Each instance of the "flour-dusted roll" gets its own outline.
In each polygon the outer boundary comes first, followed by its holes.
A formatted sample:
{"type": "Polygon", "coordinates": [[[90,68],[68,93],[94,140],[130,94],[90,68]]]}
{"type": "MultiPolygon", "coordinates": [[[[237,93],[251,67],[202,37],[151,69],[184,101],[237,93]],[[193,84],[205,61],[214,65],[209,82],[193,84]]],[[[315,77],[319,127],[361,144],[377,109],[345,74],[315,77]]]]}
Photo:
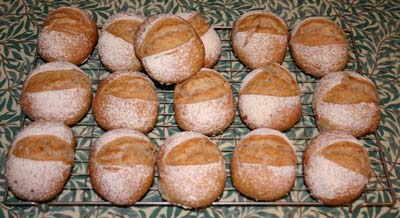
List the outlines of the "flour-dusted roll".
{"type": "Polygon", "coordinates": [[[349,71],[343,71],[339,72],[335,72],[325,76],[319,81],[315,89],[313,99],[313,108],[319,130],[321,131],[332,130],[340,130],[348,132],[354,136],[361,137],[376,130],[380,121],[380,107],[378,94],[374,85],[373,82],[357,73],[349,71]]]}
{"type": "Polygon", "coordinates": [[[234,118],[234,99],[231,87],[228,81],[220,74],[214,70],[203,68],[196,74],[183,82],[176,85],[174,92],[174,104],[175,118],[178,125],[184,130],[199,132],[208,135],[214,135],[220,133],[227,128],[232,122],[234,118]]]}
{"type": "Polygon", "coordinates": [[[154,172],[156,157],[155,153],[156,147],[146,136],[139,132],[128,129],[115,129],[105,133],[97,140],[92,148],[90,156],[89,171],[91,182],[95,191],[106,200],[117,205],[132,205],[143,197],[150,187],[154,178],[154,172]]]}
{"type": "Polygon", "coordinates": [[[180,82],[190,77],[200,70],[204,65],[205,52],[203,44],[193,27],[186,21],[178,16],[163,14],[150,17],[143,22],[139,27],[136,33],[135,42],[135,49],[137,57],[141,60],[142,64],[149,76],[160,83],[171,84],[180,82]]]}
{"type": "Polygon", "coordinates": [[[101,61],[106,68],[113,72],[116,71],[130,70],[135,71],[140,71],[142,67],[140,62],[136,56],[134,46],[135,33],[137,29],[144,19],[144,17],[135,14],[127,13],[119,13],[110,17],[106,22],[103,27],[100,35],[98,45],[99,53],[101,61]]]}
{"type": "Polygon", "coordinates": [[[337,131],[327,131],[319,135],[312,140],[305,151],[303,159],[304,171],[304,179],[306,184],[310,190],[312,196],[322,203],[329,205],[339,205],[352,202],[360,196],[365,189],[369,181],[371,174],[371,168],[367,150],[362,145],[356,138],[345,132],[337,131]]]}
{"type": "Polygon", "coordinates": [[[139,72],[125,71],[119,71],[112,74],[100,81],[93,103],[93,111],[96,122],[103,128],[107,130],[122,128],[130,128],[141,132],[146,133],[153,129],[156,122],[157,122],[159,102],[154,84],[147,76],[139,72]]]}
{"type": "Polygon", "coordinates": [[[275,63],[269,63],[262,68],[256,69],[249,73],[244,79],[241,85],[239,93],[239,109],[240,115],[244,123],[251,129],[260,128],[270,128],[282,131],[287,130],[294,126],[301,116],[301,111],[300,90],[295,80],[288,70],[282,66],[275,63]]]}
{"type": "Polygon", "coordinates": [[[36,121],[23,128],[15,137],[12,142],[5,164],[5,175],[7,183],[14,195],[22,199],[32,201],[47,201],[57,196],[62,190],[69,177],[73,165],[75,144],[76,145],[75,137],[71,129],[61,123],[40,121],[36,121]]]}
{"type": "Polygon", "coordinates": [[[232,48],[236,55],[240,60],[242,62],[250,68],[254,69],[262,67],[271,62],[281,64],[285,56],[288,42],[288,29],[284,20],[274,14],[262,11],[252,11],[241,16],[235,23],[232,33],[232,48]]]}
{"type": "Polygon", "coordinates": [[[231,162],[231,175],[232,181],[236,189],[241,193],[249,197],[257,200],[270,201],[281,199],[290,191],[294,184],[296,175],[296,155],[294,146],[286,136],[280,132],[272,129],[263,128],[252,131],[243,137],[235,149],[231,162]]]}
{"type": "Polygon", "coordinates": [[[204,66],[208,68],[212,67],[216,64],[219,59],[221,55],[221,41],[217,33],[214,29],[200,13],[194,12],[187,12],[183,13],[176,14],[179,16],[188,21],[192,25],[196,32],[200,37],[204,45],[205,49],[205,55],[204,66]]]}
{"type": "Polygon", "coordinates": [[[56,61],[41,65],[32,71],[28,76],[25,81],[21,94],[20,102],[23,110],[32,120],[41,120],[62,122],[68,125],[74,125],[86,114],[90,107],[92,97],[91,82],[87,75],[78,67],[70,63],[62,61],[56,61]]]}
{"type": "Polygon", "coordinates": [[[321,77],[329,73],[343,70],[347,65],[349,57],[349,43],[346,38],[344,32],[335,22],[323,17],[310,17],[300,22],[291,32],[290,45],[290,50],[293,58],[299,67],[306,72],[316,77],[321,77]]]}
{"type": "Polygon", "coordinates": [[[207,206],[214,202],[222,192],[224,188],[226,175],[224,158],[221,152],[213,142],[207,137],[199,133],[191,132],[182,132],[174,135],[166,140],[160,148],[158,155],[157,165],[159,172],[160,179],[158,184],[160,192],[163,198],[172,203],[187,208],[199,208],[207,206]]]}
{"type": "Polygon", "coordinates": [[[96,23],[88,12],[74,7],[60,7],[49,14],[45,20],[40,30],[38,38],[38,52],[43,59],[48,62],[55,61],[67,61],[77,65],[81,64],[85,62],[93,50],[97,42],[98,32],[96,23]]]}

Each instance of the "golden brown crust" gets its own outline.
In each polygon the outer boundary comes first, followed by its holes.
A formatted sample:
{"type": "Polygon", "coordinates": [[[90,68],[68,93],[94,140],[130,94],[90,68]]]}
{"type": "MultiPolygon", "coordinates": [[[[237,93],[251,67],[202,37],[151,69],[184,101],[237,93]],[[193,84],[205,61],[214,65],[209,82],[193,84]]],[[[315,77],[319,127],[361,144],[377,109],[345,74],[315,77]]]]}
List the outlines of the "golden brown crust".
{"type": "Polygon", "coordinates": [[[260,72],[248,81],[244,87],[240,89],[240,94],[253,94],[275,96],[279,96],[283,97],[292,96],[296,96],[300,95],[300,91],[296,81],[293,78],[288,71],[279,65],[270,63],[263,67],[260,72]]]}
{"type": "Polygon", "coordinates": [[[323,101],[328,103],[343,104],[354,104],[363,102],[370,103],[370,102],[375,103],[379,105],[379,99],[375,87],[369,82],[359,78],[353,76],[349,74],[345,74],[341,79],[341,83],[331,88],[323,97],[323,101]]]}
{"type": "Polygon", "coordinates": [[[282,19],[275,15],[270,13],[259,11],[247,13],[241,16],[237,22],[236,22],[232,31],[232,48],[238,58],[246,65],[250,68],[253,69],[261,67],[270,62],[282,63],[286,52],[288,37],[288,29],[286,24],[282,19]]]}
{"type": "Polygon", "coordinates": [[[147,33],[143,41],[143,45],[138,48],[139,50],[140,57],[144,57],[159,53],[167,50],[175,48],[187,42],[192,38],[196,36],[195,30],[182,19],[172,18],[165,18],[155,23],[147,33]]]}
{"type": "Polygon", "coordinates": [[[77,65],[81,64],[90,54],[92,52],[97,41],[98,33],[96,22],[93,19],[88,13],[77,8],[69,7],[61,7],[50,13],[46,19],[39,34],[38,43],[38,51],[42,58],[49,62],[52,61],[67,61],[77,65]],[[55,38],[54,34],[57,34],[58,39],[55,38]]]}
{"type": "Polygon", "coordinates": [[[216,162],[223,161],[223,158],[218,150],[215,149],[215,145],[209,140],[205,138],[192,138],[181,143],[173,148],[168,154],[165,158],[165,164],[174,166],[191,165],[196,165],[207,164],[216,162]]]}
{"type": "Polygon", "coordinates": [[[207,32],[210,27],[209,23],[207,21],[202,15],[201,13],[195,13],[194,15],[190,17],[187,21],[193,26],[196,32],[199,36],[201,36],[207,32]]]}
{"type": "Polygon", "coordinates": [[[190,104],[210,100],[220,98],[227,94],[231,89],[229,83],[218,73],[213,70],[203,68],[203,69],[187,80],[175,86],[174,95],[174,104],[190,104]]]}
{"type": "Polygon", "coordinates": [[[135,33],[137,29],[141,23],[142,22],[138,20],[128,19],[123,19],[116,21],[109,25],[105,30],[114,35],[121,38],[127,42],[133,45],[134,43],[134,39],[135,33]]]}
{"type": "Polygon", "coordinates": [[[72,165],[73,164],[73,160],[75,144],[70,144],[64,140],[52,135],[39,135],[35,136],[30,136],[23,138],[17,142],[14,148],[12,153],[15,157],[28,159],[40,161],[63,161],[64,163],[72,165]]]}
{"type": "Polygon", "coordinates": [[[336,23],[330,20],[323,18],[320,19],[310,19],[303,22],[300,26],[296,28],[296,32],[291,39],[291,43],[298,43],[309,46],[314,46],[336,44],[349,44],[345,37],[345,35],[342,29],[336,25],[336,23]]]}
{"type": "Polygon", "coordinates": [[[296,165],[296,157],[292,147],[282,138],[278,136],[271,135],[267,136],[259,135],[254,135],[247,137],[241,141],[237,148],[237,157],[237,161],[246,163],[263,164],[267,164],[273,166],[277,166],[296,165]]]}

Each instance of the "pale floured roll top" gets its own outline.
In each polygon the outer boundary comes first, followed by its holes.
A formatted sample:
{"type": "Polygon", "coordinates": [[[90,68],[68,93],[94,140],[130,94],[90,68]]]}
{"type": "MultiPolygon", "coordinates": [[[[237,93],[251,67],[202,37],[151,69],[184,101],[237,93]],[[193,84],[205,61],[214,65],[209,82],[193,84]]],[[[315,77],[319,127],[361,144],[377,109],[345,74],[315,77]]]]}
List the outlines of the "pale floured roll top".
{"type": "Polygon", "coordinates": [[[306,152],[305,158],[309,158],[308,163],[305,167],[305,173],[307,177],[308,184],[312,190],[312,193],[318,197],[326,199],[332,199],[346,195],[353,192],[358,192],[363,189],[368,182],[371,175],[370,161],[369,160],[367,151],[357,139],[347,133],[340,131],[327,131],[329,132],[324,132],[312,140],[306,152]]]}
{"type": "Polygon", "coordinates": [[[208,135],[216,134],[225,129],[232,121],[234,117],[234,99],[231,87],[229,83],[221,74],[214,70],[206,68],[202,68],[198,73],[183,82],[176,85],[174,92],[174,107],[178,125],[184,129],[199,132],[208,135]]]}
{"type": "Polygon", "coordinates": [[[287,25],[284,20],[274,14],[261,11],[253,11],[243,15],[236,21],[232,35],[232,40],[234,51],[246,65],[253,69],[263,66],[269,62],[275,62],[280,64],[283,60],[287,46],[288,38],[288,30],[287,25]]]}
{"type": "Polygon", "coordinates": [[[264,67],[256,69],[251,72],[244,78],[239,91],[239,108],[240,114],[245,123],[252,129],[259,128],[271,128],[284,131],[292,127],[298,120],[301,114],[301,110],[300,91],[296,81],[287,69],[280,65],[275,63],[267,63],[264,67]]]}
{"type": "Polygon", "coordinates": [[[333,72],[320,80],[314,92],[313,102],[313,106],[319,126],[322,130],[334,128],[335,127],[351,133],[356,136],[361,136],[376,128],[379,123],[380,117],[380,112],[379,99],[374,83],[367,78],[355,72],[349,71],[333,72]]]}
{"type": "Polygon", "coordinates": [[[219,58],[221,54],[221,41],[218,35],[215,30],[211,27],[207,21],[200,13],[194,12],[187,12],[183,13],[176,14],[181,17],[187,21],[192,25],[196,32],[200,37],[204,45],[205,49],[205,67],[211,67],[215,65],[219,58]]]}
{"type": "Polygon", "coordinates": [[[55,195],[60,191],[68,177],[67,176],[73,164],[75,144],[76,145],[75,137],[71,129],[61,123],[36,121],[23,128],[16,136],[13,141],[5,165],[5,174],[9,185],[14,193],[18,196],[24,199],[38,201],[47,200],[55,195]]]}
{"type": "Polygon", "coordinates": [[[131,70],[141,70],[141,65],[135,54],[134,45],[135,33],[140,24],[144,21],[144,17],[136,14],[130,13],[118,13],[109,18],[103,27],[99,40],[99,51],[101,59],[103,63],[108,68],[112,71],[131,70]]]}
{"type": "Polygon", "coordinates": [[[119,205],[131,205],[141,198],[146,192],[152,183],[154,175],[154,168],[156,159],[155,154],[156,146],[143,134],[137,131],[129,129],[114,129],[103,134],[94,144],[90,158],[90,172],[91,180],[94,185],[96,191],[107,200],[119,205]]]}
{"type": "Polygon", "coordinates": [[[43,26],[39,33],[38,42],[38,46],[39,54],[47,61],[68,61],[75,64],[80,64],[84,62],[90,54],[94,47],[98,36],[96,23],[88,12],[74,7],[60,7],[50,13],[43,23],[43,26]]]}
{"type": "Polygon", "coordinates": [[[317,77],[321,77],[329,73],[342,70],[345,68],[349,58],[349,43],[346,38],[343,30],[334,22],[324,17],[311,17],[302,21],[292,30],[290,42],[291,47],[291,51],[297,64],[304,70],[317,77]]]}
{"type": "Polygon", "coordinates": [[[77,119],[83,111],[84,112],[88,109],[91,97],[91,82],[87,75],[78,67],[68,62],[57,61],[41,65],[32,71],[28,76],[24,84],[21,100],[24,110],[32,119],[51,120],[65,122],[70,125],[71,119],[77,119]]]}
{"type": "Polygon", "coordinates": [[[197,72],[204,65],[204,46],[193,27],[183,19],[174,15],[163,14],[153,16],[145,20],[139,27],[136,33],[135,46],[135,51],[150,76],[161,83],[176,83],[182,81],[197,72]]]}

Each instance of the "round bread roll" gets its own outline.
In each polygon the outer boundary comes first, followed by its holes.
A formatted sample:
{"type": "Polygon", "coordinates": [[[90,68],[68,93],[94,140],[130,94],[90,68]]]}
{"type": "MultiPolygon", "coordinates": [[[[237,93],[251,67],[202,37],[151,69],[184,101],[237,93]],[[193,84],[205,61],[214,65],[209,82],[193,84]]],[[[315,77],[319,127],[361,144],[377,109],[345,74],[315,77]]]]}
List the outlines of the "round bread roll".
{"type": "Polygon", "coordinates": [[[98,139],[91,150],[89,168],[90,179],[94,189],[101,197],[110,202],[117,205],[132,205],[143,197],[150,187],[153,181],[156,157],[155,153],[156,147],[146,136],[139,132],[128,129],[116,129],[105,133],[98,139]]]}
{"type": "Polygon", "coordinates": [[[99,53],[101,61],[106,68],[113,72],[116,71],[130,70],[135,71],[140,71],[142,67],[140,62],[136,56],[134,46],[135,33],[140,24],[144,21],[144,17],[134,14],[122,13],[118,13],[109,18],[104,25],[101,33],[99,39],[99,53]]]}
{"type": "Polygon", "coordinates": [[[229,82],[221,75],[217,71],[205,68],[203,68],[198,73],[181,83],[175,86],[174,95],[174,107],[176,122],[183,130],[195,131],[207,135],[214,135],[220,133],[227,128],[232,122],[234,118],[234,97],[229,82]]]}
{"type": "Polygon", "coordinates": [[[217,33],[214,28],[210,26],[206,19],[200,13],[194,12],[188,13],[182,13],[176,14],[181,17],[190,23],[200,37],[204,45],[205,49],[205,55],[204,66],[208,68],[212,67],[216,64],[219,59],[221,55],[221,41],[217,33]]]}
{"type": "Polygon", "coordinates": [[[38,40],[38,52],[43,59],[48,62],[55,61],[67,61],[77,65],[81,64],[86,61],[96,45],[98,34],[96,23],[88,12],[74,7],[60,7],[47,16],[39,33],[38,40]]]}
{"type": "Polygon", "coordinates": [[[250,129],[263,128],[270,128],[282,131],[287,130],[294,126],[301,116],[301,111],[300,90],[295,80],[288,70],[282,66],[275,63],[269,63],[262,68],[256,69],[249,73],[244,79],[241,85],[239,93],[239,109],[240,115],[243,121],[250,129]]]}
{"type": "Polygon", "coordinates": [[[138,72],[120,71],[112,74],[106,78],[100,81],[96,95],[93,102],[93,112],[96,122],[103,128],[107,130],[122,128],[127,128],[136,130],[141,132],[146,133],[153,129],[157,121],[159,102],[154,84],[148,77],[143,74],[138,72]]]}
{"type": "Polygon", "coordinates": [[[334,22],[324,17],[311,17],[300,22],[292,31],[290,41],[290,47],[292,56],[298,66],[306,72],[316,77],[321,77],[329,73],[342,70],[346,67],[349,57],[349,44],[342,29],[334,22]]]}
{"type": "Polygon", "coordinates": [[[368,184],[371,174],[370,162],[367,151],[357,139],[347,133],[339,131],[327,131],[314,138],[308,146],[304,154],[303,160],[304,168],[304,179],[306,184],[310,190],[312,196],[322,203],[329,205],[339,205],[352,202],[360,196],[368,184]]]}
{"type": "Polygon", "coordinates": [[[321,131],[332,130],[341,130],[349,133],[356,137],[361,137],[376,130],[380,121],[380,109],[378,93],[373,82],[355,72],[347,71],[340,72],[334,72],[322,78],[318,83],[313,95],[313,108],[319,130],[321,131]]]}
{"type": "Polygon", "coordinates": [[[247,196],[256,200],[271,201],[277,200],[282,198],[290,191],[294,184],[296,176],[296,155],[294,147],[287,137],[280,132],[272,129],[263,128],[252,131],[243,137],[235,149],[231,162],[231,176],[233,184],[238,191],[247,196]]]}
{"type": "Polygon", "coordinates": [[[199,208],[207,206],[216,200],[223,191],[225,184],[226,175],[224,158],[221,152],[213,142],[207,137],[199,133],[191,132],[182,132],[174,135],[166,140],[160,148],[157,163],[160,178],[158,184],[160,192],[163,198],[172,203],[187,208],[199,208]]]}
{"type": "Polygon", "coordinates": [[[56,61],[41,65],[35,69],[30,73],[25,81],[21,94],[20,102],[23,110],[32,120],[41,120],[62,122],[68,125],[75,125],[86,114],[90,107],[92,97],[91,82],[87,75],[78,67],[70,63],[61,61],[56,61]]]}
{"type": "Polygon", "coordinates": [[[62,190],[70,175],[74,159],[74,151],[76,144],[75,137],[71,129],[61,123],[41,121],[36,121],[23,128],[14,138],[9,151],[5,164],[5,174],[7,183],[14,195],[22,199],[30,201],[47,201],[58,195],[62,190]]]}
{"type": "Polygon", "coordinates": [[[203,44],[193,27],[183,19],[174,15],[163,14],[153,16],[145,20],[139,27],[136,33],[135,42],[135,49],[137,57],[140,59],[147,73],[155,80],[163,84],[171,84],[180,82],[192,76],[202,68],[204,64],[205,52],[203,44]]]}
{"type": "Polygon", "coordinates": [[[250,68],[253,69],[259,68],[264,66],[270,62],[281,64],[285,56],[288,42],[288,29],[284,20],[274,14],[261,11],[252,11],[241,16],[235,23],[232,33],[232,47],[234,52],[241,62],[242,62],[250,68]]]}

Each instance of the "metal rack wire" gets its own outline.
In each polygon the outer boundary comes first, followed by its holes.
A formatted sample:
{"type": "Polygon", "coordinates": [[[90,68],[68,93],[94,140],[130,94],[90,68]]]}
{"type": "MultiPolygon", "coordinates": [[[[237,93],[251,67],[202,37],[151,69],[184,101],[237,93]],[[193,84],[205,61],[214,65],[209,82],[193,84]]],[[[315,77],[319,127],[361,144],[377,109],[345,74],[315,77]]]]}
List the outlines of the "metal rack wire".
{"type": "MultiPolygon", "coordinates": [[[[297,166],[296,181],[294,186],[287,196],[280,200],[273,202],[262,202],[254,201],[239,194],[232,185],[229,173],[229,161],[235,146],[243,135],[250,131],[242,122],[236,109],[235,119],[232,125],[222,135],[210,137],[221,149],[226,159],[228,176],[225,189],[220,199],[212,204],[215,206],[324,206],[313,199],[304,183],[302,172],[302,155],[308,143],[318,132],[312,110],[311,102],[313,90],[318,80],[306,74],[297,68],[288,50],[283,63],[293,74],[301,88],[302,114],[300,121],[290,130],[285,133],[296,147],[297,159],[297,166]]],[[[75,159],[75,164],[68,182],[59,196],[52,200],[43,204],[50,206],[87,206],[112,205],[99,197],[92,188],[88,173],[88,160],[91,147],[94,142],[103,132],[94,120],[91,110],[86,117],[73,128],[76,134],[77,144],[75,159]]],[[[344,205],[349,208],[350,212],[366,206],[392,206],[396,201],[378,134],[374,133],[360,139],[368,151],[373,171],[372,177],[365,192],[353,203],[344,205]]],[[[222,41],[222,57],[214,68],[221,73],[230,81],[237,102],[238,91],[243,77],[250,72],[233,54],[230,43],[231,27],[215,27],[222,41]]],[[[159,146],[165,138],[180,130],[174,119],[172,96],[173,96],[173,87],[156,84],[160,105],[159,118],[155,128],[148,136],[159,146]]],[[[87,62],[81,67],[91,78],[93,82],[93,89],[96,90],[98,82],[109,74],[100,63],[96,49],[87,62]]],[[[154,183],[144,198],[134,206],[167,206],[172,204],[162,200],[157,188],[158,175],[157,172],[154,183]]],[[[355,42],[351,31],[345,31],[347,37],[350,42],[350,50],[351,56],[347,69],[357,71],[362,74],[355,42]]],[[[3,198],[4,204],[12,206],[37,206],[41,203],[24,201],[16,198],[6,186],[3,198]]],[[[20,123],[21,128],[32,121],[25,116],[20,123]]],[[[44,62],[36,54],[34,63],[34,67],[44,62]]]]}

